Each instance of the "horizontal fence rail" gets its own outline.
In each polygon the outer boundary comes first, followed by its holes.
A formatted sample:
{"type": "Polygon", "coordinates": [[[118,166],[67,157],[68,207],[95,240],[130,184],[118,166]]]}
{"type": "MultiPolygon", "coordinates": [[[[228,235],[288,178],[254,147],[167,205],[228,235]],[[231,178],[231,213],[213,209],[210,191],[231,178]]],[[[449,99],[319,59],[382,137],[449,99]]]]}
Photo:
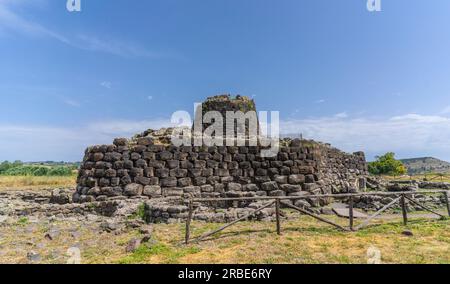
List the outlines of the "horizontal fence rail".
{"type": "Polygon", "coordinates": [[[343,231],[357,231],[367,226],[375,218],[397,203],[401,204],[403,224],[407,225],[408,220],[406,204],[407,201],[412,203],[427,211],[432,213],[442,218],[448,218],[421,204],[412,198],[413,195],[432,194],[443,194],[448,214],[450,217],[450,191],[446,190],[421,190],[419,191],[383,192],[370,192],[354,193],[332,194],[307,195],[303,196],[269,196],[247,197],[211,198],[191,198],[187,200],[189,207],[188,217],[186,221],[185,244],[192,242],[198,242],[227,228],[239,222],[243,221],[256,214],[262,210],[275,205],[276,223],[276,230],[279,235],[281,234],[281,205],[299,212],[306,215],[333,226],[343,231]],[[232,222],[225,225],[217,229],[204,234],[191,240],[191,223],[195,210],[193,204],[198,203],[233,201],[259,201],[268,201],[268,203],[256,209],[251,213],[241,217],[232,222]],[[311,212],[306,209],[298,207],[286,202],[291,200],[312,199],[318,199],[325,198],[344,199],[348,198],[349,220],[349,226],[345,227],[311,212]],[[354,228],[354,198],[364,196],[393,196],[395,199],[376,212],[359,225],[354,228]]]}

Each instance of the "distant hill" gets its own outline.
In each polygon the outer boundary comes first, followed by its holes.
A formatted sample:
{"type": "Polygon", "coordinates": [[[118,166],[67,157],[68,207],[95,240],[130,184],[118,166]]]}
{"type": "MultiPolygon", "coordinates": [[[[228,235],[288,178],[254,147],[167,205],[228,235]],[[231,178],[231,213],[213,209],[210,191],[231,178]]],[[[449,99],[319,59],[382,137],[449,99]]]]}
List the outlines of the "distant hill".
{"type": "Polygon", "coordinates": [[[409,174],[416,174],[431,173],[429,172],[436,173],[445,173],[450,172],[450,163],[445,161],[440,160],[436,158],[430,157],[424,157],[420,158],[404,159],[401,161],[407,169],[409,174]]]}

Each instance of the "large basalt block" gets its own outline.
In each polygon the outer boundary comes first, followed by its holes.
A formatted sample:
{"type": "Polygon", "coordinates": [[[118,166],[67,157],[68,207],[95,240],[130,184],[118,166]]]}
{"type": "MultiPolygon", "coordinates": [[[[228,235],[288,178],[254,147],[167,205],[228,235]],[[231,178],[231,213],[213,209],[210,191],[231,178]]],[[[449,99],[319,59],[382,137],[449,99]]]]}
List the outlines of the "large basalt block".
{"type": "Polygon", "coordinates": [[[143,195],[148,196],[152,198],[157,198],[162,196],[162,190],[160,186],[152,185],[154,186],[145,186],[143,190],[143,195]]]}
{"type": "Polygon", "coordinates": [[[124,194],[128,196],[138,196],[142,195],[143,189],[144,188],[143,185],[134,183],[126,185],[124,190],[124,194]]]}
{"type": "Polygon", "coordinates": [[[305,176],[301,174],[293,174],[295,175],[290,175],[289,178],[289,184],[297,185],[305,183],[305,176]]]}

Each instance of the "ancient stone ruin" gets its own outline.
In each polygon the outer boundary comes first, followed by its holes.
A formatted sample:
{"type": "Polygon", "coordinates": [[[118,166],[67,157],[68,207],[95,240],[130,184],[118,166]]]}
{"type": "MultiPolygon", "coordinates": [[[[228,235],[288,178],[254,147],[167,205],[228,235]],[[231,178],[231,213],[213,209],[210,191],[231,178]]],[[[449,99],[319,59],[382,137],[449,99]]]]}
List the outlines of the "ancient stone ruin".
{"type": "MultiPolygon", "coordinates": [[[[187,209],[185,200],[190,197],[214,198],[221,197],[286,196],[298,196],[333,193],[354,192],[365,189],[365,179],[367,168],[364,153],[360,152],[349,154],[343,152],[328,145],[309,140],[291,139],[282,139],[279,153],[274,157],[261,157],[261,146],[186,146],[176,147],[170,143],[171,129],[148,130],[130,139],[116,138],[111,145],[101,145],[89,147],[86,151],[79,173],[76,192],[73,196],[73,201],[81,203],[97,201],[118,200],[126,198],[146,198],[146,213],[148,222],[170,222],[185,218],[187,209]]],[[[198,204],[194,218],[209,221],[228,221],[236,218],[248,210],[257,206],[257,202],[222,202],[211,204],[198,204]]],[[[220,112],[232,110],[255,110],[255,103],[246,97],[219,96],[210,98],[203,104],[203,110],[216,110],[220,112]]],[[[319,200],[315,199],[297,200],[295,205],[315,209],[329,202],[326,198],[319,200]]],[[[272,209],[268,208],[260,214],[259,219],[270,218],[272,209]]]]}

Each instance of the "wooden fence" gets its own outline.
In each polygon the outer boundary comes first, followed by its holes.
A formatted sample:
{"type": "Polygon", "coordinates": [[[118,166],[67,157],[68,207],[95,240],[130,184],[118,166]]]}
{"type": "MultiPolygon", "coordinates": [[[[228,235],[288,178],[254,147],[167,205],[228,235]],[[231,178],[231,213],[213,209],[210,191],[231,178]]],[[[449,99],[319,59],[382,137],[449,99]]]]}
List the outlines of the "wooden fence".
{"type": "Polygon", "coordinates": [[[186,221],[185,240],[185,244],[192,242],[198,242],[227,228],[239,222],[246,220],[264,209],[275,205],[276,223],[276,228],[277,234],[281,235],[281,205],[295,210],[301,213],[333,226],[343,231],[350,232],[354,232],[360,230],[368,225],[375,218],[397,203],[400,203],[402,211],[403,224],[407,226],[408,216],[406,205],[408,201],[418,206],[426,211],[430,212],[444,219],[450,216],[450,191],[442,190],[425,190],[415,192],[410,191],[406,192],[379,192],[357,193],[333,194],[327,194],[303,196],[255,197],[219,198],[191,198],[187,201],[189,205],[189,213],[186,221]],[[222,202],[225,201],[267,201],[267,203],[256,209],[251,213],[241,217],[230,223],[226,224],[215,230],[206,233],[200,236],[191,239],[191,223],[194,213],[194,203],[201,203],[222,202]],[[349,221],[348,227],[340,225],[323,217],[311,212],[305,208],[301,208],[286,202],[287,201],[306,199],[318,199],[321,198],[348,199],[349,221]],[[394,200],[370,216],[362,223],[355,227],[354,224],[354,198],[363,196],[384,196],[393,197],[394,200]],[[412,196],[418,194],[442,194],[445,200],[448,216],[445,216],[425,206],[414,200],[412,196]]]}

